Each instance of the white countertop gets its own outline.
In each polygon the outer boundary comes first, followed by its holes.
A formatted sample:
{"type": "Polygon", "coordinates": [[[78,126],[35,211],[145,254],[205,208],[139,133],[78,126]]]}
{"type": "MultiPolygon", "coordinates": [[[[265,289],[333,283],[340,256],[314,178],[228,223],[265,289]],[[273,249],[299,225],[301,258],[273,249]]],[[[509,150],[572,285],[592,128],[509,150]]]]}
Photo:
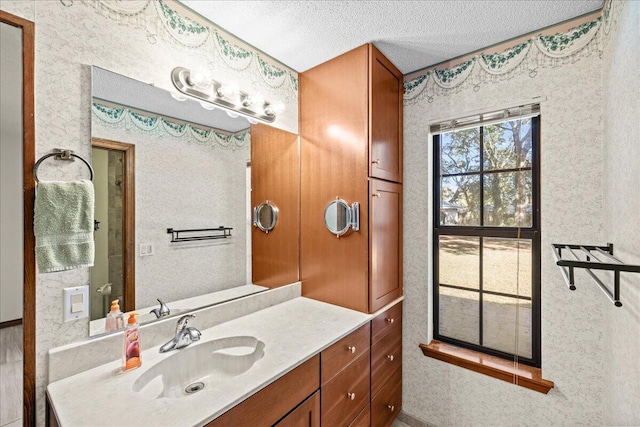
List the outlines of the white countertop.
{"type": "MultiPolygon", "coordinates": [[[[142,351],[142,367],[125,373],[119,371],[122,361],[118,360],[47,385],[47,391],[53,408],[62,427],[131,425],[140,426],[201,426],[214,419],[370,320],[374,316],[302,297],[294,299],[218,325],[202,331],[202,338],[194,346],[219,338],[247,335],[256,337],[265,343],[264,357],[256,362],[248,371],[219,387],[208,387],[190,396],[179,398],[161,398],[149,399],[145,394],[133,392],[132,387],[135,380],[157,362],[173,355],[177,350],[162,354],[158,352],[159,345],[142,351]]],[[[141,330],[141,343],[144,350],[144,330],[141,330]]]]}

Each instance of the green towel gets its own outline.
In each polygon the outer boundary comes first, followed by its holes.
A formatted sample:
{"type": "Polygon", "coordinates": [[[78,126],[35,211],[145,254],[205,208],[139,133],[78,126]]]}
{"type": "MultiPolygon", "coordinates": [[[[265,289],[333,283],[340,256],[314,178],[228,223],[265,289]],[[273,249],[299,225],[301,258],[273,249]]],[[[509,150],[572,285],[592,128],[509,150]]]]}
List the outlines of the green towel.
{"type": "Polygon", "coordinates": [[[93,266],[95,249],[93,240],[94,224],[94,190],[93,183],[87,180],[60,182],[56,181],[40,182],[37,187],[34,211],[34,232],[36,239],[36,256],[39,273],[60,271],[93,266]]]}

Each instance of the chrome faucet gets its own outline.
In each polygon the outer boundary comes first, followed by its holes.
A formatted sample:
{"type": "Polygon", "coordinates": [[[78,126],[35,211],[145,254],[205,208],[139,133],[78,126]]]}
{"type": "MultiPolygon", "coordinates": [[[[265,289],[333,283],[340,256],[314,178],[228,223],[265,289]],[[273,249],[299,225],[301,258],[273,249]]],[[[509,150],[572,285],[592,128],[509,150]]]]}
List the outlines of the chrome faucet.
{"type": "Polygon", "coordinates": [[[187,346],[199,340],[201,336],[201,332],[197,329],[193,327],[188,327],[188,321],[196,317],[194,314],[188,314],[183,316],[177,321],[175,337],[160,347],[159,352],[162,353],[175,349],[179,349],[187,346]]]}
{"type": "Polygon", "coordinates": [[[165,317],[170,315],[170,310],[168,306],[159,298],[157,298],[157,300],[160,304],[159,308],[152,309],[149,313],[153,313],[157,316],[155,317],[158,318],[165,317]]]}

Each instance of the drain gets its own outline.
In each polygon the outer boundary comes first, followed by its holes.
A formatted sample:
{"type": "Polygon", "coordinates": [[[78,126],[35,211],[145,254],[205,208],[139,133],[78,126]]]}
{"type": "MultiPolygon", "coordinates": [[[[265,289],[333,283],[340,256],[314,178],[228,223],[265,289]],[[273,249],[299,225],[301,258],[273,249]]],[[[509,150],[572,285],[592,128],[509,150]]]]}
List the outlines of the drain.
{"type": "Polygon", "coordinates": [[[190,394],[195,393],[201,390],[206,386],[203,382],[196,382],[189,385],[185,388],[185,393],[190,394]]]}

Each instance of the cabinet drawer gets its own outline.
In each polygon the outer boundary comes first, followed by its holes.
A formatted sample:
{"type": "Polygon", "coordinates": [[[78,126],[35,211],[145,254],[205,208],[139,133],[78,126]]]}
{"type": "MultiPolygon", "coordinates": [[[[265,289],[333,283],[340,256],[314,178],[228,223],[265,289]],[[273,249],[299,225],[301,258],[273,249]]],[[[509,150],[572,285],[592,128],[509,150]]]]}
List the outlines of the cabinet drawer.
{"type": "Polygon", "coordinates": [[[320,392],[317,391],[283,419],[273,427],[320,427],[320,392]]]}
{"type": "Polygon", "coordinates": [[[390,426],[401,410],[402,398],[402,370],[398,369],[393,375],[389,381],[383,385],[382,389],[373,399],[371,403],[371,416],[372,418],[371,427],[386,427],[390,426]]]}
{"type": "Polygon", "coordinates": [[[255,427],[264,426],[271,426],[279,420],[306,398],[319,388],[319,356],[315,356],[276,381],[226,412],[219,417],[207,424],[207,427],[218,427],[249,426],[255,427]]]}
{"type": "Polygon", "coordinates": [[[321,417],[322,425],[328,427],[347,426],[361,411],[366,406],[370,399],[370,352],[368,350],[321,388],[321,417]]]}
{"type": "Polygon", "coordinates": [[[349,364],[355,360],[369,349],[370,345],[370,324],[368,323],[351,333],[325,350],[321,354],[321,383],[324,384],[332,378],[349,364]]]}
{"type": "Polygon", "coordinates": [[[397,323],[393,330],[371,347],[371,391],[374,396],[380,389],[391,377],[396,370],[399,369],[402,363],[402,325],[397,323]]]}
{"type": "Polygon", "coordinates": [[[400,302],[374,318],[371,323],[372,333],[372,344],[374,344],[387,334],[392,331],[395,324],[402,322],[402,301],[400,302]]]}
{"type": "Polygon", "coordinates": [[[370,410],[370,405],[367,405],[356,418],[349,426],[350,427],[370,427],[371,423],[370,410]]]}

